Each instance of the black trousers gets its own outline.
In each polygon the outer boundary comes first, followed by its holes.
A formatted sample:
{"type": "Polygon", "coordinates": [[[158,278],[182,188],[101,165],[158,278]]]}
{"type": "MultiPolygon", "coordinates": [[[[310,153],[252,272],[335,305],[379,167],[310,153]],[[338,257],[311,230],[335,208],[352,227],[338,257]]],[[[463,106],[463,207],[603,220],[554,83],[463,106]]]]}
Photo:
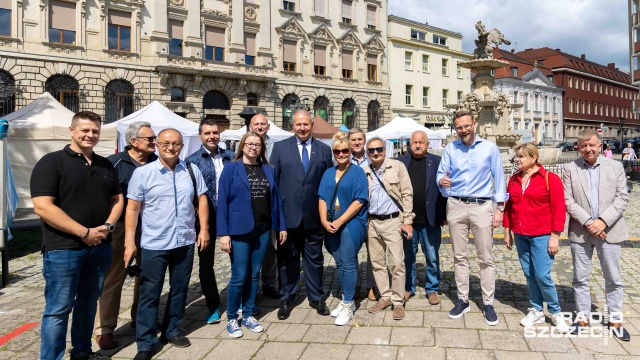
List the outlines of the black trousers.
{"type": "Polygon", "coordinates": [[[287,241],[282,245],[278,244],[277,249],[277,257],[279,269],[279,279],[281,300],[293,300],[300,290],[300,280],[301,256],[308,298],[311,301],[319,301],[324,300],[324,292],[322,288],[323,280],[323,234],[321,228],[311,229],[306,229],[302,223],[298,228],[289,228],[287,241]]]}
{"type": "Polygon", "coordinates": [[[201,252],[198,248],[199,264],[199,277],[203,294],[205,298],[207,307],[212,313],[220,307],[220,297],[214,270],[216,242],[216,221],[215,223],[216,214],[214,209],[210,209],[209,220],[210,218],[209,225],[210,243],[208,247],[201,252]]]}

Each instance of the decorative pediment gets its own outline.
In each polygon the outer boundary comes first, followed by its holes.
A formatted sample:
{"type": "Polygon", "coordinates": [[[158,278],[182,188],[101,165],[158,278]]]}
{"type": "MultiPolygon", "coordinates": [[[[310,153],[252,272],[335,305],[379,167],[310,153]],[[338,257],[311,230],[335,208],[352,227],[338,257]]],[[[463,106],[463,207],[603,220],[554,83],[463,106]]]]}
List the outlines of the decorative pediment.
{"type": "Polygon", "coordinates": [[[370,52],[383,52],[385,48],[384,44],[378,35],[373,35],[364,45],[366,49],[370,52]]]}
{"type": "Polygon", "coordinates": [[[305,36],[306,32],[302,26],[298,22],[295,18],[291,18],[286,21],[283,25],[276,29],[279,32],[284,35],[291,37],[299,38],[305,36]]]}
{"type": "Polygon", "coordinates": [[[336,41],[336,39],[330,31],[325,24],[321,24],[314,30],[309,34],[309,37],[314,40],[316,44],[328,45],[336,41]]]}
{"type": "Polygon", "coordinates": [[[352,29],[348,29],[338,40],[338,42],[341,44],[343,48],[347,48],[356,49],[363,47],[361,42],[353,31],[352,29]]]}

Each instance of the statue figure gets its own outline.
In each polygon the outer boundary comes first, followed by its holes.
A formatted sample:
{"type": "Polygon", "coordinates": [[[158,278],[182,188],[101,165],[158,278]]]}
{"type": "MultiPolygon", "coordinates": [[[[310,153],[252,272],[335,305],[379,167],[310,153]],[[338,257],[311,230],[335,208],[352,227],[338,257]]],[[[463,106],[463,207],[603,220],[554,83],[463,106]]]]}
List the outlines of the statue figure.
{"type": "Polygon", "coordinates": [[[498,30],[494,28],[490,31],[486,31],[485,27],[480,20],[478,21],[475,26],[478,32],[478,39],[474,41],[477,48],[474,51],[474,59],[493,59],[492,47],[494,43],[496,46],[502,44],[510,45],[512,43],[503,37],[505,36],[498,30]]]}

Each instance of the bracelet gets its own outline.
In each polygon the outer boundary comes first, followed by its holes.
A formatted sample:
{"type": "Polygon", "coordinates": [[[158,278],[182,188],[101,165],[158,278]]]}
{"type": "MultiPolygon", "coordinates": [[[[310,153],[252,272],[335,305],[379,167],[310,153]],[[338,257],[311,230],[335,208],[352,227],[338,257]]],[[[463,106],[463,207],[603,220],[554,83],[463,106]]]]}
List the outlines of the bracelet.
{"type": "Polygon", "coordinates": [[[85,238],[89,235],[90,230],[91,229],[87,228],[87,232],[80,238],[81,240],[85,238]]]}

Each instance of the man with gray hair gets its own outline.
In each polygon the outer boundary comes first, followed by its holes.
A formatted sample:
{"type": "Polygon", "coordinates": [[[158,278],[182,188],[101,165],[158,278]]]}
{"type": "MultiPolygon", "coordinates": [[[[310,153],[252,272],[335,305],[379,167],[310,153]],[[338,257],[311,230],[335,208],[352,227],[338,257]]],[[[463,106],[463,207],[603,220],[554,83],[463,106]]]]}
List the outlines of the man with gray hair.
{"type": "MultiPolygon", "coordinates": [[[[113,240],[112,245],[113,249],[112,264],[105,276],[103,292],[99,299],[95,327],[96,341],[100,348],[106,350],[117,347],[118,343],[113,334],[116,328],[120,307],[122,288],[127,275],[126,266],[123,262],[124,256],[124,221],[126,212],[124,210],[116,223],[112,234],[113,240]]],[[[124,199],[124,209],[127,205],[127,188],[132,175],[135,169],[158,159],[155,153],[156,137],[150,123],[139,121],[130,124],[125,133],[126,144],[125,151],[112,155],[107,158],[117,170],[118,180],[124,199]]],[[[134,325],[136,321],[140,284],[139,277],[135,277],[133,303],[131,309],[131,324],[134,325]]],[[[140,231],[134,236],[138,247],[140,239],[140,231]]],[[[135,260],[139,264],[141,260],[139,254],[135,260]]]]}
{"type": "Polygon", "coordinates": [[[605,283],[605,297],[609,312],[609,326],[613,335],[624,341],[630,341],[630,334],[623,326],[623,290],[621,274],[621,243],[627,239],[629,234],[623,215],[628,202],[625,171],[621,163],[600,155],[602,144],[598,133],[592,129],[585,129],[578,134],[578,150],[582,156],[564,167],[562,174],[567,212],[570,216],[568,231],[573,262],[573,287],[575,295],[577,317],[570,330],[575,334],[587,333],[592,307],[590,288],[591,262],[594,250],[596,249],[605,283]]]}

